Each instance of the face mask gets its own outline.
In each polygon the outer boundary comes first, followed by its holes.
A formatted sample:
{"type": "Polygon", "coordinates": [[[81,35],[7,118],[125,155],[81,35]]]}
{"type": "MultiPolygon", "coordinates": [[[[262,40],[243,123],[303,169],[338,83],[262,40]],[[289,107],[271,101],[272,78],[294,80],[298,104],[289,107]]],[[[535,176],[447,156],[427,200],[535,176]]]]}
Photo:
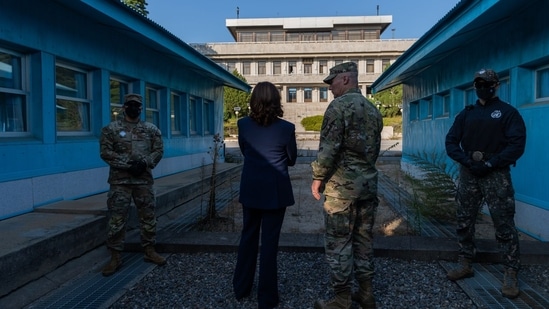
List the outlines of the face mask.
{"type": "Polygon", "coordinates": [[[479,99],[486,100],[487,100],[493,97],[495,92],[495,87],[491,87],[487,88],[480,88],[476,89],[476,93],[479,99]]]}
{"type": "Polygon", "coordinates": [[[125,114],[130,118],[135,119],[139,117],[141,112],[140,107],[136,105],[127,105],[125,109],[125,114]]]}

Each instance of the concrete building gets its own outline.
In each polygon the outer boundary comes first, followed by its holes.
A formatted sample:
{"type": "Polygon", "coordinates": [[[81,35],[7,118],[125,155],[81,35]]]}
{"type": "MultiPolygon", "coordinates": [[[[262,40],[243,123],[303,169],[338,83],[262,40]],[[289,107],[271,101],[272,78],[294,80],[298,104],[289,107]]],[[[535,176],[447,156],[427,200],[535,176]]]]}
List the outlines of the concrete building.
{"type": "Polygon", "coordinates": [[[270,81],[280,89],[284,106],[284,118],[295,123],[297,132],[304,131],[300,123],[303,117],[322,114],[333,97],[327,85],[321,82],[329,73],[329,68],[342,62],[353,61],[357,63],[359,68],[359,83],[363,93],[367,95],[371,93],[370,86],[381,74],[389,66],[417,40],[413,39],[391,40],[381,40],[380,36],[392,22],[392,16],[340,16],[335,17],[269,18],[247,19],[226,19],[226,25],[236,42],[228,43],[208,43],[193,46],[230,72],[236,70],[243,75],[252,87],[260,81],[270,81]]]}
{"type": "Polygon", "coordinates": [[[413,171],[414,163],[412,156],[428,154],[427,160],[434,158],[445,158],[449,170],[455,170],[457,164],[446,156],[444,144],[446,135],[456,116],[466,105],[475,104],[476,96],[473,86],[473,73],[482,68],[491,68],[497,72],[500,78],[499,97],[517,108],[526,122],[527,138],[525,153],[511,169],[516,201],[516,224],[521,231],[543,241],[549,241],[549,166],[546,162],[549,146],[547,140],[549,129],[547,118],[549,111],[549,20],[546,13],[549,9],[549,0],[462,0],[398,59],[372,86],[376,92],[398,84],[403,84],[403,168],[413,171]]]}

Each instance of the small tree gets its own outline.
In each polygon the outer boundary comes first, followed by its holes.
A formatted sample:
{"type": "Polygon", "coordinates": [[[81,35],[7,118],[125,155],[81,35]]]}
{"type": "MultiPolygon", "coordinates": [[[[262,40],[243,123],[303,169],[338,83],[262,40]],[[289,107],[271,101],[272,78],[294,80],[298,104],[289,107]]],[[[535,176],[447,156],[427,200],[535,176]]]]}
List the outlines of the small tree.
{"type": "Polygon", "coordinates": [[[375,94],[373,97],[374,104],[376,104],[380,111],[383,117],[393,117],[401,115],[402,101],[402,85],[398,85],[375,94]]]}
{"type": "MultiPolygon", "coordinates": [[[[227,121],[231,118],[236,117],[234,110],[235,107],[240,107],[239,115],[240,117],[245,116],[249,114],[248,104],[250,99],[250,94],[244,91],[224,86],[224,121],[227,121]]],[[[231,73],[242,81],[247,82],[245,78],[235,70],[231,73]]]]}
{"type": "Polygon", "coordinates": [[[206,221],[215,219],[217,217],[216,200],[216,174],[217,162],[219,154],[222,149],[223,145],[223,141],[219,133],[214,135],[213,140],[214,145],[209,149],[211,149],[210,154],[212,157],[213,162],[212,165],[212,170],[210,182],[210,190],[208,206],[206,221]]]}
{"type": "Polygon", "coordinates": [[[146,6],[149,4],[145,1],[147,0],[122,0],[123,3],[133,8],[137,11],[144,16],[147,16],[149,13],[146,8],[146,6]]]}

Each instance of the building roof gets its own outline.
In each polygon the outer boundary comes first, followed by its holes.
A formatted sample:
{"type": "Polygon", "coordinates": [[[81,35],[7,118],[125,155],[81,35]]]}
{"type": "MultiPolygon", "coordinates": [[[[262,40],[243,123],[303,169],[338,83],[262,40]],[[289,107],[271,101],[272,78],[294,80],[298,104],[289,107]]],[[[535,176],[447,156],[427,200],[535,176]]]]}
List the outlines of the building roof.
{"type": "Polygon", "coordinates": [[[204,76],[225,86],[245,91],[250,91],[251,87],[246,83],[227,71],[155,22],[140,14],[130,7],[120,1],[104,0],[56,0],[72,8],[80,14],[87,16],[104,24],[111,26],[114,31],[120,32],[120,35],[127,36],[132,36],[141,41],[155,48],[160,52],[173,57],[173,61],[179,62],[183,66],[201,76],[204,76]]]}
{"type": "Polygon", "coordinates": [[[377,16],[347,16],[325,17],[298,17],[276,18],[266,18],[226,19],[226,26],[235,40],[236,38],[236,28],[279,28],[283,30],[328,30],[336,28],[340,25],[368,25],[379,29],[382,34],[392,22],[392,16],[388,15],[377,16]]]}
{"type": "Polygon", "coordinates": [[[374,93],[403,83],[414,78],[420,73],[434,64],[447,60],[451,54],[472,40],[490,29],[494,31],[513,14],[518,11],[525,9],[525,2],[493,0],[488,1],[470,0],[462,0],[429,30],[413,45],[400,56],[371,86],[374,93]]]}

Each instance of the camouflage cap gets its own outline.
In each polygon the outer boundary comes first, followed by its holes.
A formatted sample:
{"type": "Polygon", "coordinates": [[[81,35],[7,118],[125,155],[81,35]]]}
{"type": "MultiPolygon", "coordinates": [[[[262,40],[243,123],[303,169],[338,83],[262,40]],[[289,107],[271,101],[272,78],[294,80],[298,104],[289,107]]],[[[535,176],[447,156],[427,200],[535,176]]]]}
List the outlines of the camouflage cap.
{"type": "Polygon", "coordinates": [[[141,104],[142,104],[142,96],[138,94],[130,93],[132,94],[129,94],[125,95],[124,100],[124,104],[126,104],[130,102],[135,102],[141,104]]]}
{"type": "Polygon", "coordinates": [[[474,77],[474,81],[476,81],[478,79],[482,79],[487,82],[491,82],[498,83],[499,81],[498,74],[497,76],[496,72],[491,69],[482,69],[475,73],[474,77]]]}
{"type": "Polygon", "coordinates": [[[352,62],[345,62],[335,66],[330,69],[330,75],[323,80],[324,83],[331,84],[332,81],[338,74],[348,72],[358,72],[357,65],[356,63],[352,62]]]}

